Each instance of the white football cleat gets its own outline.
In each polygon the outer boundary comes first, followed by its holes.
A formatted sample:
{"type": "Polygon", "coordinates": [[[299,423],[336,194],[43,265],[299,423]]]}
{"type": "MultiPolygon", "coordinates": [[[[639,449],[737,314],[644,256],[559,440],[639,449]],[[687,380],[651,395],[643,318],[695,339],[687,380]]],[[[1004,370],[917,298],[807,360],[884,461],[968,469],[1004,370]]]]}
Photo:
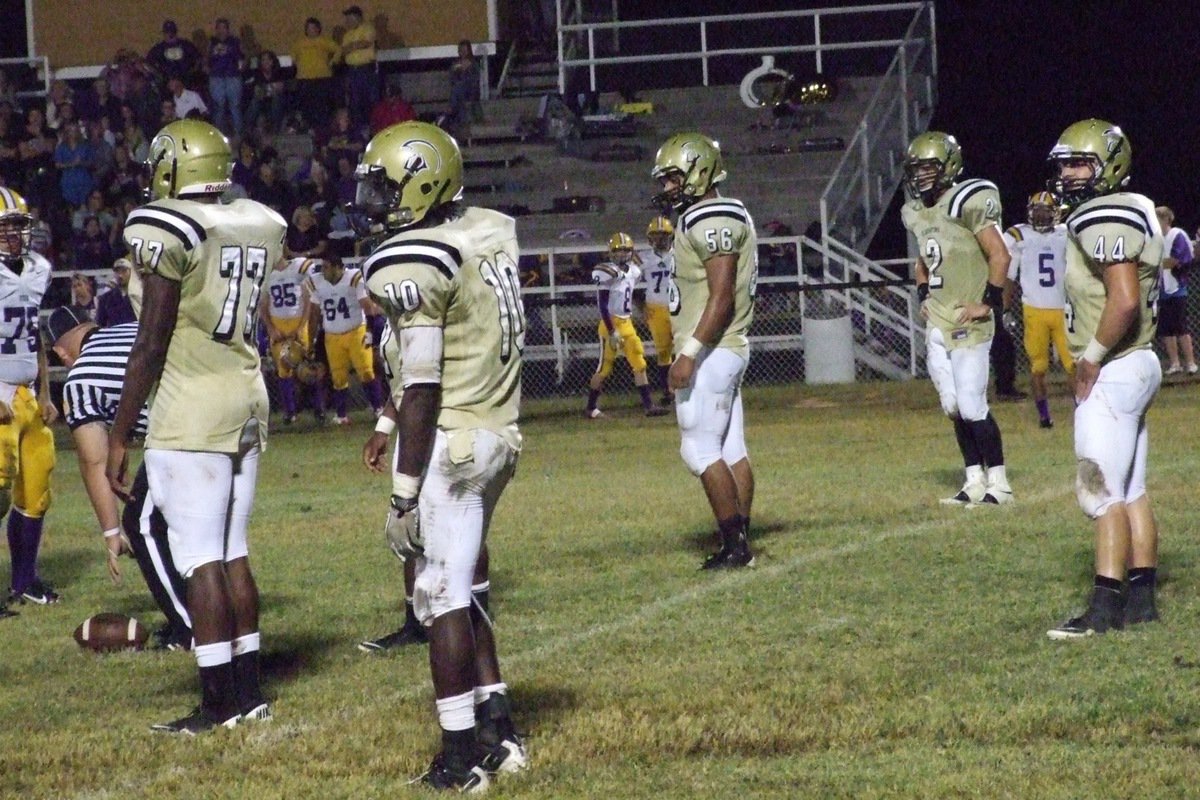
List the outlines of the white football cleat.
{"type": "Polygon", "coordinates": [[[982,479],[966,481],[961,489],[954,496],[941,499],[940,504],[946,505],[969,506],[983,502],[987,489],[982,479]]]}
{"type": "Polygon", "coordinates": [[[1005,505],[1013,502],[1013,493],[1010,487],[1007,483],[995,483],[988,486],[980,504],[985,505],[1005,505]]]}

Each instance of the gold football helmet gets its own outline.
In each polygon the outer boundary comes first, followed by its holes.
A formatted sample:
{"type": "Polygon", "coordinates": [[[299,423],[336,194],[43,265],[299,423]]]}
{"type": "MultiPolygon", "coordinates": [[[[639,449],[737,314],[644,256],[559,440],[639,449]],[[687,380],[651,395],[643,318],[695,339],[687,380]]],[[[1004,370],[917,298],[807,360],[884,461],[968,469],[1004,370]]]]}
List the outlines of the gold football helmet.
{"type": "Polygon", "coordinates": [[[1115,192],[1123,188],[1129,181],[1132,155],[1130,141],[1117,125],[1098,119],[1087,119],[1073,124],[1063,131],[1048,155],[1052,174],[1047,187],[1064,201],[1069,209],[1091,198],[1115,192]],[[1080,162],[1088,164],[1091,169],[1091,177],[1063,180],[1062,167],[1080,162]]]}
{"type": "Polygon", "coordinates": [[[0,258],[7,260],[14,260],[29,253],[31,249],[33,219],[28,210],[27,204],[20,194],[8,188],[0,187],[0,258]]]}
{"type": "Polygon", "coordinates": [[[681,210],[697,201],[724,180],[726,176],[719,144],[707,136],[697,132],[687,132],[673,135],[658,150],[650,176],[661,182],[674,176],[678,181],[676,185],[655,195],[652,202],[663,209],[668,206],[681,210]]]}
{"type": "Polygon", "coordinates": [[[373,222],[381,225],[387,230],[399,230],[421,222],[432,211],[441,205],[461,199],[463,188],[463,160],[458,144],[450,135],[433,124],[422,122],[405,122],[383,129],[371,139],[354,174],[357,184],[355,206],[373,222]]]}
{"type": "Polygon", "coordinates": [[[323,363],[314,359],[303,359],[294,369],[295,378],[305,385],[313,385],[323,380],[327,374],[327,369],[323,363]]]}
{"type": "Polygon", "coordinates": [[[617,264],[625,264],[632,260],[634,249],[634,243],[631,236],[623,232],[616,232],[611,235],[608,242],[608,257],[617,264]]]}
{"type": "Polygon", "coordinates": [[[223,194],[230,186],[230,177],[234,161],[229,141],[215,126],[196,118],[173,121],[161,129],[150,143],[148,161],[151,177],[150,191],[151,199],[184,198],[223,194]]]}
{"type": "Polygon", "coordinates": [[[657,216],[652,219],[647,228],[647,238],[652,248],[659,252],[667,251],[671,246],[673,240],[674,228],[670,220],[663,216],[657,216]]]}
{"type": "Polygon", "coordinates": [[[1054,195],[1047,191],[1039,191],[1030,196],[1027,208],[1027,221],[1037,231],[1045,233],[1052,230],[1059,220],[1059,205],[1054,195]]]}
{"type": "Polygon", "coordinates": [[[906,190],[911,198],[920,199],[927,207],[931,207],[947,188],[951,186],[962,171],[963,163],[961,148],[954,136],[942,132],[929,131],[914,138],[908,147],[904,165],[906,190]]]}

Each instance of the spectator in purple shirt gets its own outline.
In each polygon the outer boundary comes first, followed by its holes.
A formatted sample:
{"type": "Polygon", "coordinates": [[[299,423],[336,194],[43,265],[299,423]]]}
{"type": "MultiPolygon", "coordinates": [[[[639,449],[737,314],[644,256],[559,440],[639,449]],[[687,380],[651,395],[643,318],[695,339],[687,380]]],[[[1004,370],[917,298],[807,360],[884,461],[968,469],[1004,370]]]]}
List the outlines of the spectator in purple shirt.
{"type": "Polygon", "coordinates": [[[1183,230],[1173,226],[1175,214],[1168,206],[1158,206],[1156,212],[1164,237],[1164,256],[1162,266],[1161,290],[1158,308],[1158,334],[1168,359],[1168,366],[1165,372],[1167,376],[1182,374],[1185,368],[1188,375],[1193,375],[1200,371],[1195,358],[1192,339],[1186,318],[1187,290],[1184,272],[1191,266],[1193,258],[1191,242],[1183,230]],[[1180,361],[1181,352],[1184,360],[1183,366],[1180,361]]]}
{"type": "Polygon", "coordinates": [[[114,283],[112,287],[98,298],[95,319],[98,326],[105,327],[137,321],[128,292],[132,266],[130,259],[122,257],[113,262],[114,283]]]}
{"type": "Polygon", "coordinates": [[[214,24],[214,35],[210,38],[207,65],[209,77],[209,91],[213,107],[214,124],[222,130],[235,136],[240,135],[242,128],[242,82],[241,75],[243,55],[239,38],[231,35],[229,19],[219,17],[214,24]]]}
{"type": "Polygon", "coordinates": [[[202,57],[197,47],[191,41],[178,37],[176,23],[169,19],[164,22],[162,27],[163,39],[152,47],[147,54],[146,63],[159,77],[160,84],[164,85],[172,78],[179,78],[186,83],[200,69],[202,57]]]}

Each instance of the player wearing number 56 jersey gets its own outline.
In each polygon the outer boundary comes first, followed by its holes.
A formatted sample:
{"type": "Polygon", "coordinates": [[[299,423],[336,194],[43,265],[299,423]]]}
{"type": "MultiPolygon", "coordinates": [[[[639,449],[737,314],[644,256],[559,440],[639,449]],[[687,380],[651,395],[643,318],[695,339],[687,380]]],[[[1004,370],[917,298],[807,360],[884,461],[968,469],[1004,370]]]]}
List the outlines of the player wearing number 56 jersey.
{"type": "Polygon", "coordinates": [[[149,144],[152,202],[130,213],[123,235],[144,286],[139,330],[129,356],[124,387],[110,434],[107,472],[114,491],[127,497],[125,470],[128,441],[142,407],[151,394],[144,461],[151,499],[167,521],[170,550],[185,581],[203,694],[196,712],[153,729],[176,733],[193,733],[270,716],[258,681],[258,593],[248,560],[247,531],[255,494],[258,459],[267,435],[268,399],[254,338],[261,287],[268,271],[281,259],[286,222],[263,204],[243,199],[223,206],[218,197],[228,188],[232,157],[228,141],[215,127],[197,120],[180,120],[163,127],[149,144]]]}
{"type": "MultiPolygon", "coordinates": [[[[1064,314],[1064,276],[1067,235],[1066,226],[1058,222],[1059,211],[1057,198],[1044,190],[1031,196],[1027,208],[1027,222],[1011,226],[1003,236],[1011,257],[1008,280],[1021,288],[1024,348],[1030,360],[1031,382],[1041,427],[1053,427],[1047,397],[1046,374],[1049,370],[1051,341],[1068,373],[1074,368],[1067,344],[1064,314]]],[[[1006,310],[1006,321],[1010,318],[1006,310]]]]}
{"type": "Polygon", "coordinates": [[[751,566],[754,560],[747,540],[755,480],[744,441],[741,383],[749,359],[748,330],[752,319],[757,269],[757,246],[753,221],[741,201],[720,196],[718,186],[727,176],[718,144],[700,132],[674,134],[659,148],[651,174],[663,189],[654,199],[660,207],[670,206],[680,212],[675,232],[675,302],[671,308],[675,358],[668,372],[668,384],[676,393],[676,413],[681,435],[681,456],[692,473],[700,478],[719,529],[720,547],[703,562],[703,569],[723,569],[751,566]]]}
{"type": "Polygon", "coordinates": [[[1010,503],[1013,494],[1006,478],[1001,432],[987,405],[989,354],[996,318],[1001,312],[1004,287],[1010,259],[1000,230],[1001,208],[998,190],[992,182],[975,179],[956,182],[963,166],[962,151],[954,137],[934,130],[917,136],[909,146],[905,163],[905,185],[910,199],[902,208],[902,221],[917,243],[918,254],[915,269],[920,312],[927,322],[927,369],[939,395],[942,410],[953,421],[957,442],[964,461],[966,479],[960,491],[942,503],[962,505],[1010,503]]]}
{"type": "Polygon", "coordinates": [[[457,144],[446,132],[428,123],[410,122],[388,127],[370,140],[357,171],[356,207],[390,234],[366,260],[364,270],[370,295],[383,309],[400,341],[402,401],[398,410],[399,450],[386,531],[395,548],[416,559],[414,611],[430,633],[430,660],[443,748],[423,778],[435,787],[479,791],[487,786],[489,773],[525,767],[525,751],[513,725],[489,619],[470,594],[476,565],[497,501],[514,471],[522,439],[517,426],[525,319],[521,302],[515,220],[500,213],[462,205],[462,156],[457,144]]]}
{"type": "Polygon", "coordinates": [[[286,424],[294,420],[297,407],[296,384],[293,359],[282,358],[286,342],[296,341],[304,353],[311,348],[311,335],[307,323],[308,299],[304,285],[308,275],[319,267],[319,261],[300,257],[278,262],[268,274],[261,293],[260,314],[267,332],[271,355],[276,367],[277,383],[286,424]]]}
{"type": "Polygon", "coordinates": [[[11,559],[11,580],[9,593],[0,603],[0,618],[10,614],[5,610],[10,602],[56,603],[59,595],[37,575],[37,560],[43,529],[43,518],[50,503],[50,475],[55,464],[54,440],[48,425],[58,416],[50,397],[45,352],[39,336],[39,309],[52,271],[48,260],[30,249],[33,220],[22,197],[13,191],[0,187],[0,388],[0,517],[9,512],[7,532],[11,559]]]}
{"type": "Polygon", "coordinates": [[[1096,549],[1093,588],[1087,611],[1048,632],[1052,639],[1074,638],[1158,619],[1155,592],[1159,529],[1146,490],[1148,439],[1146,413],[1162,381],[1161,364],[1152,349],[1164,240],[1153,204],[1143,195],[1122,191],[1130,176],[1131,144],[1117,125],[1091,118],[1068,126],[1050,152],[1051,188],[1069,208],[1066,278],[1067,333],[1074,361],[1076,492],[1080,508],[1094,521],[1096,549]]]}

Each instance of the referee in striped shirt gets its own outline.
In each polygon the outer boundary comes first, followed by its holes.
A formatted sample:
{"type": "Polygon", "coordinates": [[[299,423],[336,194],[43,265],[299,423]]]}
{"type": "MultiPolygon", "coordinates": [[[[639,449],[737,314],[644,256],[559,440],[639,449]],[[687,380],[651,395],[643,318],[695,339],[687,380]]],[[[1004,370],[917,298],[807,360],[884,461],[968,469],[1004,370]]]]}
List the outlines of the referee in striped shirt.
{"type": "MultiPolygon", "coordinates": [[[[84,308],[64,307],[55,310],[47,320],[46,331],[51,347],[70,371],[63,388],[64,416],[72,432],[83,482],[105,537],[108,570],[114,583],[122,579],[117,559],[123,553],[133,554],[154,598],[169,622],[155,633],[156,647],[174,650],[190,649],[192,638],[190,618],[186,608],[186,584],[174,566],[168,545],[166,520],[150,503],[145,468],[139,470],[132,487],[131,497],[122,516],[118,516],[117,501],[105,475],[108,452],[108,433],[119,403],[128,357],[138,330],[136,322],[100,328],[86,316],[84,308]]],[[[136,436],[145,436],[148,411],[141,410],[135,429],[136,436]]]]}

